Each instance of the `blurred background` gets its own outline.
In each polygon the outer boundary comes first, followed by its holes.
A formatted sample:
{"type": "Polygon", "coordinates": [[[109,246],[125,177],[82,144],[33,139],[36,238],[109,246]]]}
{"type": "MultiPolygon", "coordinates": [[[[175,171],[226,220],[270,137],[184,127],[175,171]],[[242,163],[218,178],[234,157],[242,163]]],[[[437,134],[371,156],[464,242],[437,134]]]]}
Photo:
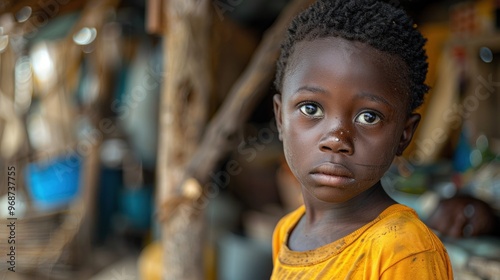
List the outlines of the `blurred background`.
{"type": "MultiPolygon", "coordinates": [[[[274,65],[284,28],[290,17],[312,1],[188,0],[0,0],[0,238],[0,273],[4,279],[114,279],[215,279],[268,279],[272,270],[271,249],[272,231],[278,219],[301,204],[300,188],[285,163],[273,118],[272,105],[274,65]]],[[[500,118],[497,113],[500,106],[500,1],[415,1],[400,1],[428,40],[429,72],[427,82],[431,90],[419,111],[423,116],[417,135],[403,157],[398,158],[383,179],[384,187],[395,199],[416,209],[421,218],[439,234],[448,249],[458,279],[500,279],[500,118]]]]}

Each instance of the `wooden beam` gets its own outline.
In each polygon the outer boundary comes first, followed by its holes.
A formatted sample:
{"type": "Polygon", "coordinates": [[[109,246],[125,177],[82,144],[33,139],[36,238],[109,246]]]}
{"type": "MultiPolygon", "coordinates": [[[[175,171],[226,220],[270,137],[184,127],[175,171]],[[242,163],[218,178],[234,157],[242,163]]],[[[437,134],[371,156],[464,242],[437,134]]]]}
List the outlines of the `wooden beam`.
{"type": "Polygon", "coordinates": [[[166,23],[162,14],[163,6],[167,0],[163,1],[164,0],[147,0],[146,7],[146,31],[151,34],[161,35],[166,28],[166,23]]]}
{"type": "Polygon", "coordinates": [[[190,203],[188,199],[177,199],[181,196],[176,185],[180,184],[187,163],[199,143],[206,121],[211,90],[209,38],[211,17],[210,12],[211,0],[169,0],[164,3],[164,17],[166,21],[166,27],[163,32],[164,38],[164,68],[166,74],[162,89],[160,111],[159,138],[157,173],[157,184],[158,204],[163,206],[159,210],[162,217],[168,214],[170,218],[160,220],[162,227],[162,234],[164,279],[204,279],[203,274],[202,256],[204,248],[203,243],[203,216],[191,211],[177,211],[190,203]]]}

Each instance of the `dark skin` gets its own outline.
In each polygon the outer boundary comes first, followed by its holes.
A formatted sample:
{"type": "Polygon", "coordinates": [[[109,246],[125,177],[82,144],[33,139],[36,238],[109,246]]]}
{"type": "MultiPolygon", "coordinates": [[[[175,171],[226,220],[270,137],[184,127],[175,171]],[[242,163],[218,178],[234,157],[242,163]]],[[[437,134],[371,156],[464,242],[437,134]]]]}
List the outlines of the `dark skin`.
{"type": "Polygon", "coordinates": [[[491,207],[485,202],[470,196],[463,195],[441,200],[436,210],[429,218],[427,222],[430,227],[438,231],[442,234],[452,237],[457,238],[476,236],[484,234],[494,235],[498,235],[498,227],[497,220],[491,207]]]}
{"type": "Polygon", "coordinates": [[[293,173],[301,184],[306,212],[292,232],[288,246],[293,250],[300,251],[311,250],[340,239],[373,220],[385,209],[395,203],[384,191],[379,180],[387,170],[395,156],[400,155],[409,144],[420,119],[420,114],[408,114],[409,98],[407,89],[400,73],[402,61],[360,42],[352,42],[341,38],[330,37],[297,43],[285,76],[281,95],[274,95],[274,107],[278,129],[284,146],[285,157],[293,173]]]}

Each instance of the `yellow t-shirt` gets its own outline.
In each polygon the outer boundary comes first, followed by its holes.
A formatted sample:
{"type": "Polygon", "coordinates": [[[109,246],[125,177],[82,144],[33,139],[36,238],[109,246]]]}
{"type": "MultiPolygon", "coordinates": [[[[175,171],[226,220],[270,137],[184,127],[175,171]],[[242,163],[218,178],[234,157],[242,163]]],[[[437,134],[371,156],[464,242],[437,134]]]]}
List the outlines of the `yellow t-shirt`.
{"type": "Polygon", "coordinates": [[[434,280],[447,279],[453,279],[452,268],[446,250],[438,237],[421,222],[415,212],[409,207],[400,204],[396,204],[387,208],[374,220],[341,239],[313,250],[300,252],[290,250],[287,246],[288,236],[305,212],[305,206],[301,207],[286,216],[278,223],[273,235],[273,257],[274,267],[271,279],[385,279],[389,280],[410,279],[430,279],[434,280]]]}

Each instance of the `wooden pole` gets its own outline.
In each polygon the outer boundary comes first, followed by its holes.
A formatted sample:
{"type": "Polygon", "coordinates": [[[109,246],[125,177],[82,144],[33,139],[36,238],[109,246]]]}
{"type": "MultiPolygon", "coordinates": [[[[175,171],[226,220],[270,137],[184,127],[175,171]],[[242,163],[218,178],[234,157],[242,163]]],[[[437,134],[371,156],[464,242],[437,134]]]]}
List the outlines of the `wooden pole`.
{"type": "MultiPolygon", "coordinates": [[[[179,196],[178,189],[187,163],[195,151],[206,124],[210,93],[211,89],[209,46],[210,25],[211,21],[210,9],[211,1],[207,0],[169,0],[164,2],[166,25],[164,29],[164,51],[165,79],[163,84],[161,100],[157,173],[157,192],[160,205],[171,205],[179,196]]],[[[161,217],[162,212],[168,212],[170,219],[161,219],[164,268],[163,279],[203,279],[202,255],[203,251],[203,217],[197,213],[182,212],[176,213],[167,209],[176,209],[176,207],[159,209],[161,217]]]]}

